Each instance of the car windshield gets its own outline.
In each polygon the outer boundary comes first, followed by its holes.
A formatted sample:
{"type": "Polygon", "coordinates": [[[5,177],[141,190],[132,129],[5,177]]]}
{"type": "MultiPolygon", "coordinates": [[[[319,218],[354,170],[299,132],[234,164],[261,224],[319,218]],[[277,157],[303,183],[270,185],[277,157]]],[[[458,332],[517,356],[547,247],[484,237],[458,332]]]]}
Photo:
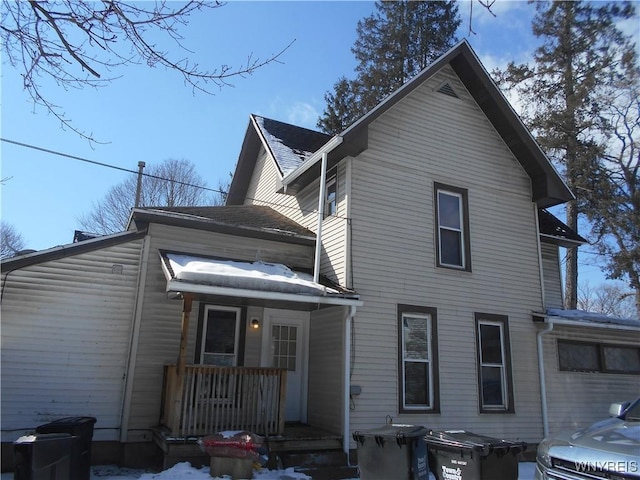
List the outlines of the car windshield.
{"type": "Polygon", "coordinates": [[[624,417],[627,421],[640,421],[640,399],[639,399],[625,412],[624,417]]]}

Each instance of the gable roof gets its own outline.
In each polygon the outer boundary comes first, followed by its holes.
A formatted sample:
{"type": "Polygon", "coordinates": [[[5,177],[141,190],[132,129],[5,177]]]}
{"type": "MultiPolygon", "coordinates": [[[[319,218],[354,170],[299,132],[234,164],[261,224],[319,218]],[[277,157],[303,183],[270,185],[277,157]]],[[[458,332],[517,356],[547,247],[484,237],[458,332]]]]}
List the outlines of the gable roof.
{"type": "MultiPolygon", "coordinates": [[[[541,209],[573,200],[574,196],[484,68],[466,40],[462,41],[389,96],[339,135],[342,142],[330,151],[328,157],[328,169],[346,156],[354,156],[367,149],[368,137],[368,128],[370,124],[445,66],[450,65],[510,150],[532,180],[533,199],[541,209]]],[[[282,156],[278,149],[273,149],[265,139],[264,132],[260,132],[253,115],[244,140],[227,200],[228,205],[241,204],[244,200],[261,144],[272,153],[281,175],[282,186],[292,193],[300,190],[320,176],[320,151],[329,149],[328,145],[332,138],[316,149],[315,154],[309,155],[309,151],[296,157],[290,155],[282,156]],[[291,166],[299,161],[298,165],[290,172],[291,166]]],[[[285,138],[274,135],[280,145],[295,151],[297,145],[310,130],[288,125],[285,130],[287,134],[285,138]]]]}
{"type": "Polygon", "coordinates": [[[157,223],[235,235],[239,235],[298,244],[311,245],[315,244],[315,234],[306,228],[268,206],[252,205],[238,205],[234,206],[178,207],[146,207],[133,209],[129,222],[129,229],[135,224],[138,229],[145,228],[148,223],[157,223]]]}

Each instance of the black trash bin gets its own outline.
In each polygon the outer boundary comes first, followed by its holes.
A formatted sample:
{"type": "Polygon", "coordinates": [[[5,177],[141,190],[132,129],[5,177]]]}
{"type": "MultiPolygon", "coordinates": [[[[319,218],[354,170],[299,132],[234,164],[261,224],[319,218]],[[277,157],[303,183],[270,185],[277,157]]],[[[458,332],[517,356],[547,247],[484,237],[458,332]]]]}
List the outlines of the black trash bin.
{"type": "Polygon", "coordinates": [[[480,435],[462,430],[454,431],[431,431],[424,437],[427,446],[430,470],[437,480],[518,480],[518,454],[526,450],[526,443],[504,440],[480,435]]]}
{"type": "Polygon", "coordinates": [[[426,445],[423,437],[428,433],[428,429],[420,426],[398,425],[389,424],[377,429],[353,433],[353,437],[357,444],[358,465],[361,480],[428,480],[428,467],[426,445]]]}
{"type": "Polygon", "coordinates": [[[71,478],[74,480],[90,480],[91,452],[91,448],[94,426],[96,422],[96,418],[92,417],[67,417],[40,426],[36,428],[36,432],[44,434],[51,433],[65,433],[73,436],[70,464],[71,472],[71,478]]]}
{"type": "Polygon", "coordinates": [[[71,456],[73,436],[63,433],[47,434],[29,435],[18,438],[14,443],[14,480],[70,480],[71,476],[71,456]]]}

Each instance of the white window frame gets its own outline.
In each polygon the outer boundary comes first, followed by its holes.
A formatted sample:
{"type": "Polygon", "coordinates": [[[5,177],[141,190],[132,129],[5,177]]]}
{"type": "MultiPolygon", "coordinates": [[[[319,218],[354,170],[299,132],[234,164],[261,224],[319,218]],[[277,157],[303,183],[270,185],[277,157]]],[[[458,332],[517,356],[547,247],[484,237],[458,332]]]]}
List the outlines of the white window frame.
{"type": "Polygon", "coordinates": [[[464,204],[463,195],[459,193],[440,188],[437,191],[438,226],[438,237],[439,247],[438,251],[439,257],[439,265],[454,268],[458,268],[462,269],[466,268],[466,247],[464,208],[464,204]],[[442,240],[444,236],[440,233],[445,230],[455,232],[459,234],[460,242],[461,260],[461,264],[454,264],[443,262],[443,252],[444,248],[442,240]],[[457,198],[458,204],[459,228],[457,228],[441,224],[440,205],[440,199],[441,195],[445,195],[457,198]]]}
{"type": "MultiPolygon", "coordinates": [[[[236,321],[234,339],[234,349],[232,365],[230,366],[237,366],[238,360],[238,354],[240,339],[240,327],[242,315],[241,314],[241,308],[237,307],[230,307],[211,305],[205,306],[202,328],[200,351],[200,363],[205,364],[204,360],[206,352],[205,349],[207,335],[207,331],[209,327],[209,312],[214,311],[235,312],[236,316],[236,321]]],[[[231,355],[229,354],[223,354],[215,353],[215,355],[231,355]]]]}
{"type": "Polygon", "coordinates": [[[505,337],[504,332],[505,324],[501,322],[479,319],[477,325],[478,356],[479,362],[479,369],[478,373],[479,379],[479,397],[481,409],[488,410],[504,410],[508,408],[508,392],[507,362],[505,354],[505,337]],[[484,405],[484,395],[482,389],[484,384],[482,376],[483,367],[500,368],[501,393],[502,403],[498,405],[484,405]],[[497,363],[485,362],[483,358],[483,351],[481,333],[481,328],[483,325],[495,327],[499,327],[500,339],[500,350],[501,363],[497,363]]]}
{"type": "Polygon", "coordinates": [[[335,173],[329,177],[325,184],[324,201],[324,217],[337,215],[337,176],[335,173]],[[334,194],[333,202],[329,200],[329,195],[332,190],[334,194]]]}
{"type": "Polygon", "coordinates": [[[433,379],[434,381],[432,354],[432,315],[428,314],[408,312],[401,313],[401,326],[402,334],[401,338],[402,366],[401,370],[402,384],[402,389],[401,393],[403,410],[419,410],[432,409],[434,404],[434,388],[433,379]],[[414,363],[427,363],[428,380],[427,384],[428,392],[428,405],[408,405],[406,399],[406,388],[405,365],[407,362],[414,363]],[[424,319],[427,325],[427,359],[407,359],[406,354],[404,332],[404,323],[406,317],[424,319]]]}

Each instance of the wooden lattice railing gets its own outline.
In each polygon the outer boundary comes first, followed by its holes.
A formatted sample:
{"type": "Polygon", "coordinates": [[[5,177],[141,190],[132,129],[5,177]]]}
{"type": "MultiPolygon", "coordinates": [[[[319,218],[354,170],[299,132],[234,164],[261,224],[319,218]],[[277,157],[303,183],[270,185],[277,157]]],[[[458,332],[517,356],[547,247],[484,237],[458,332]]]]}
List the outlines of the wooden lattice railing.
{"type": "Polygon", "coordinates": [[[186,365],[181,379],[176,365],[166,365],[165,370],[165,385],[162,423],[171,430],[171,435],[178,437],[201,436],[227,430],[244,430],[264,434],[282,434],[284,429],[284,414],[286,379],[286,370],[271,368],[231,367],[221,367],[198,365],[186,365]]]}

